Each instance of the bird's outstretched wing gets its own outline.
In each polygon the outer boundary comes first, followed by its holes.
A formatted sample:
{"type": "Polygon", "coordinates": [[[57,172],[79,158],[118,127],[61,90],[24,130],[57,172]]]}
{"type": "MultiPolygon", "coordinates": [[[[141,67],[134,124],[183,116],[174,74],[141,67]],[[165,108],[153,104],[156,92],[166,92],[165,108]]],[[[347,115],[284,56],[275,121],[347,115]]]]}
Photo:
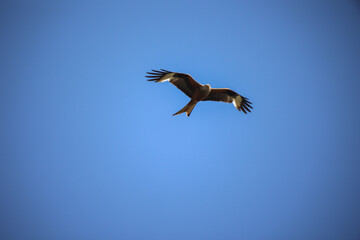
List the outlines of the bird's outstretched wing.
{"type": "Polygon", "coordinates": [[[161,69],[160,71],[156,70],[152,70],[152,72],[147,72],[148,75],[145,77],[149,78],[148,81],[161,82],[168,81],[171,83],[191,98],[192,97],[194,92],[197,88],[201,86],[198,82],[193,79],[189,74],[180,73],[167,71],[168,70],[161,69]]]}
{"type": "Polygon", "coordinates": [[[251,104],[253,104],[246,98],[231,90],[227,88],[212,88],[209,94],[203,101],[220,101],[222,102],[233,103],[236,108],[240,111],[243,111],[246,115],[248,111],[250,113],[252,108],[251,104]]]}

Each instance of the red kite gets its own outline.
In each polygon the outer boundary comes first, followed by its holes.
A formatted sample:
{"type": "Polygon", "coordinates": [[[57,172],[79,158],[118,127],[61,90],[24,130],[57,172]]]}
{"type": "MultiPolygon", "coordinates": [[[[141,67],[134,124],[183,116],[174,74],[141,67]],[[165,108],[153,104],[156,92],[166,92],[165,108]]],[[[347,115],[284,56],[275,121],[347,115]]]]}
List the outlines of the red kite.
{"type": "Polygon", "coordinates": [[[152,70],[152,72],[147,72],[149,80],[147,81],[162,82],[168,81],[174,85],[192,99],[190,101],[186,106],[176,113],[172,115],[174,116],[186,112],[187,116],[189,117],[196,104],[200,101],[217,101],[231,103],[240,111],[243,111],[246,115],[248,111],[251,112],[250,107],[252,110],[251,102],[248,101],[248,99],[227,88],[211,88],[209,84],[203,85],[194,80],[189,74],[180,73],[167,71],[168,70],[161,69],[160,71],[156,70],[152,70]]]}

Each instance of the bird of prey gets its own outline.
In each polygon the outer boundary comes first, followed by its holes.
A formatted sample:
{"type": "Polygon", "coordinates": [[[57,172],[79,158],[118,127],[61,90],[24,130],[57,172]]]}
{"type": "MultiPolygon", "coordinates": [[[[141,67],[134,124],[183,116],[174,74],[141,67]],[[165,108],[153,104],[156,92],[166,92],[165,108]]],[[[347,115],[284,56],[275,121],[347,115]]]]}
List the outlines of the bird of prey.
{"type": "Polygon", "coordinates": [[[248,99],[231,90],[227,88],[211,88],[210,84],[203,85],[194,80],[189,74],[173,72],[162,69],[159,70],[152,70],[152,72],[147,72],[148,81],[161,82],[168,81],[174,85],[183,92],[191,99],[189,103],[183,108],[179,111],[172,115],[174,116],[186,112],[186,115],[189,117],[196,104],[200,101],[217,101],[231,103],[240,111],[242,111],[246,114],[251,111],[252,107],[248,99]]]}

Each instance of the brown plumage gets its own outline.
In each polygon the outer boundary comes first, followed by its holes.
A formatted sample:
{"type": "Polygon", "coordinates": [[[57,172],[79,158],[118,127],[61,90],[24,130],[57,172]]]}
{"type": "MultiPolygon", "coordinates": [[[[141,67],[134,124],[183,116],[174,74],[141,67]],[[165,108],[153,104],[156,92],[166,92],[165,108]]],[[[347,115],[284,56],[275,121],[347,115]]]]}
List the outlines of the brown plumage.
{"type": "Polygon", "coordinates": [[[180,73],[167,71],[168,70],[161,69],[160,71],[156,70],[152,70],[152,72],[147,72],[148,81],[161,82],[168,81],[171,83],[191,98],[190,102],[186,106],[172,116],[186,112],[186,115],[189,117],[192,111],[196,105],[199,101],[218,101],[222,102],[233,103],[236,108],[240,111],[242,111],[246,114],[251,111],[252,107],[248,99],[231,90],[227,88],[211,88],[209,84],[203,85],[194,80],[189,74],[180,73]]]}

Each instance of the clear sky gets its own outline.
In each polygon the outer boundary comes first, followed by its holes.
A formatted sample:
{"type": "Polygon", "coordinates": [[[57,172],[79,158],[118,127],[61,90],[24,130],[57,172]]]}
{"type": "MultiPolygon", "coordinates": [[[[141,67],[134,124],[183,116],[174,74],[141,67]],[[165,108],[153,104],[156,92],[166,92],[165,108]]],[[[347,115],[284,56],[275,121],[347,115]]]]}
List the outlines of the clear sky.
{"type": "Polygon", "coordinates": [[[353,240],[360,239],[360,78],[360,1],[183,1],[1,1],[0,6],[0,131],[0,240],[42,239],[201,240],[289,240],[353,240]],[[146,82],[145,71],[159,68],[191,74],[198,82],[216,87],[228,87],[253,101],[254,111],[246,116],[230,104],[201,101],[188,119],[185,114],[171,117],[188,102],[188,98],[171,84],[146,82]]]}

